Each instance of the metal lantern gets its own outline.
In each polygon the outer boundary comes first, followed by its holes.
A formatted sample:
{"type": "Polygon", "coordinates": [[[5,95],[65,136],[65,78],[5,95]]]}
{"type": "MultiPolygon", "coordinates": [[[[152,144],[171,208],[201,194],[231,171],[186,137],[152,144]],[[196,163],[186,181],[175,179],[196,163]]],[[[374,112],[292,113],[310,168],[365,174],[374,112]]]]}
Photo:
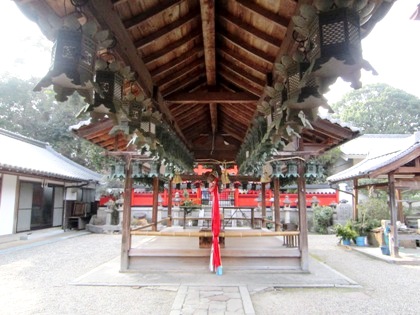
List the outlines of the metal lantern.
{"type": "Polygon", "coordinates": [[[141,122],[143,109],[143,104],[139,102],[135,101],[131,101],[133,102],[129,102],[129,127],[130,133],[137,129],[141,126],[141,122]]]}
{"type": "Polygon", "coordinates": [[[120,161],[115,164],[115,173],[111,176],[112,178],[123,179],[125,178],[125,163],[121,161],[120,161]]]}
{"type": "Polygon", "coordinates": [[[158,161],[154,161],[150,163],[150,170],[148,176],[151,177],[158,177],[160,173],[160,163],[158,161]]]}
{"type": "Polygon", "coordinates": [[[309,162],[308,164],[307,162],[305,177],[308,178],[312,178],[310,177],[316,178],[317,176],[317,165],[313,162],[309,162]]]}
{"type": "Polygon", "coordinates": [[[306,112],[325,104],[327,102],[318,91],[318,83],[315,76],[311,73],[306,73],[310,66],[310,62],[302,62],[298,63],[294,63],[287,68],[287,77],[285,85],[286,87],[287,101],[287,108],[294,110],[304,110],[306,112]]]}
{"type": "Polygon", "coordinates": [[[166,165],[165,166],[164,176],[167,178],[171,178],[174,174],[174,168],[173,164],[170,163],[166,165]]]}
{"type": "Polygon", "coordinates": [[[332,78],[330,84],[334,82],[337,77],[343,77],[352,73],[358,71],[362,68],[362,53],[360,27],[360,19],[357,12],[348,8],[339,8],[334,10],[325,12],[320,12],[314,20],[309,38],[312,48],[308,53],[309,60],[315,62],[312,72],[317,76],[332,78]]]}
{"type": "Polygon", "coordinates": [[[108,110],[113,113],[116,113],[117,109],[122,106],[123,90],[123,77],[117,72],[109,70],[99,70],[96,72],[95,81],[100,89],[100,93],[95,92],[94,97],[94,104],[89,109],[97,108],[102,105],[108,110]]]}
{"type": "Polygon", "coordinates": [[[339,9],[319,13],[317,19],[315,19],[311,29],[310,40],[313,48],[308,55],[311,60],[315,58],[320,58],[323,60],[327,60],[332,57],[341,60],[346,60],[346,63],[350,63],[361,57],[362,53],[361,45],[360,22],[359,16],[357,12],[348,8],[337,8],[339,9]]]}
{"type": "Polygon", "coordinates": [[[320,179],[321,178],[324,176],[324,171],[325,171],[322,165],[320,163],[317,167],[317,175],[320,179]]]}
{"type": "Polygon", "coordinates": [[[150,136],[148,137],[157,135],[156,134],[156,127],[155,123],[154,123],[149,120],[145,121],[141,121],[140,126],[141,130],[142,130],[145,137],[150,136]]]}
{"type": "Polygon", "coordinates": [[[291,177],[294,178],[299,177],[298,172],[297,162],[291,161],[287,164],[287,170],[286,177],[291,178],[291,177]]]}
{"type": "Polygon", "coordinates": [[[284,178],[285,176],[282,171],[284,164],[285,163],[272,163],[273,173],[272,172],[272,177],[280,178],[284,178]]]}
{"type": "Polygon", "coordinates": [[[142,170],[143,165],[142,164],[141,162],[137,161],[136,161],[132,163],[132,178],[137,179],[135,178],[140,178],[144,177],[142,170]]]}
{"type": "Polygon", "coordinates": [[[51,63],[50,69],[46,76],[35,86],[34,91],[39,91],[43,88],[53,85],[62,89],[70,89],[64,93],[64,99],[58,98],[59,101],[65,101],[69,95],[71,95],[75,89],[84,97],[90,96],[90,91],[86,94],[86,90],[92,90],[92,85],[96,56],[96,42],[90,37],[85,35],[79,30],[74,30],[62,29],[59,30],[52,50],[51,63]],[[84,93],[80,93],[83,89],[84,93]]]}

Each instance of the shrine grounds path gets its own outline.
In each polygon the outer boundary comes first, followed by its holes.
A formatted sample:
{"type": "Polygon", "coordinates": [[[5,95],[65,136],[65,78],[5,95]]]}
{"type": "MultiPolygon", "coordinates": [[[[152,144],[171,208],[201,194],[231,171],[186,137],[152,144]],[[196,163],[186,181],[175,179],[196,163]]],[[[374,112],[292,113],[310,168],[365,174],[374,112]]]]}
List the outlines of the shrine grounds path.
{"type": "MultiPolygon", "coordinates": [[[[175,314],[173,309],[180,288],[175,286],[138,287],[110,286],[77,286],[70,283],[76,279],[90,272],[99,266],[119,256],[121,239],[121,235],[91,234],[79,231],[65,233],[66,237],[57,232],[50,237],[36,239],[30,235],[28,240],[8,241],[4,238],[0,238],[0,314],[152,314],[175,314]]],[[[333,235],[309,235],[309,250],[311,258],[328,266],[355,282],[360,286],[346,287],[283,288],[259,287],[251,283],[247,284],[252,307],[244,310],[242,314],[286,314],[290,315],[295,314],[420,314],[420,265],[403,265],[395,264],[371,257],[352,249],[337,245],[337,238],[333,235]]],[[[188,313],[186,309],[176,314],[234,314],[231,312],[219,310],[210,311],[197,310],[188,313]]]]}

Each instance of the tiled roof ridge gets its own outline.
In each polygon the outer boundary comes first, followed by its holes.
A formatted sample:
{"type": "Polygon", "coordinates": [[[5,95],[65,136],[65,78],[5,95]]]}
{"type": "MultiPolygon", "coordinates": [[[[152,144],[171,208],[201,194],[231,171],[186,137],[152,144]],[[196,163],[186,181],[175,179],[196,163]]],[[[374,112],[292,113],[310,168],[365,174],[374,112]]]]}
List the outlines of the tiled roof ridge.
{"type": "Polygon", "coordinates": [[[96,176],[98,174],[100,174],[80,164],[79,164],[56,151],[49,145],[47,145],[46,148],[46,150],[50,152],[52,154],[65,161],[66,163],[71,164],[75,167],[81,169],[82,169],[86,172],[96,176]]]}
{"type": "Polygon", "coordinates": [[[0,128],[0,134],[4,135],[11,138],[21,141],[34,145],[35,145],[42,148],[45,148],[50,145],[46,142],[41,141],[25,136],[22,135],[18,133],[9,131],[4,129],[0,128]]]}

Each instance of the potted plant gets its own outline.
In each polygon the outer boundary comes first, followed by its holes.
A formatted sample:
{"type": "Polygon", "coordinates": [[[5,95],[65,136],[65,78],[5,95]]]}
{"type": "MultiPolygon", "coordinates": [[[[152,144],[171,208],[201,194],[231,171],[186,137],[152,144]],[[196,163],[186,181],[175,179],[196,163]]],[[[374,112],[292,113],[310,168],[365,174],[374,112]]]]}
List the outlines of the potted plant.
{"type": "Polygon", "coordinates": [[[350,245],[352,239],[354,243],[356,241],[355,240],[358,235],[357,231],[355,230],[351,221],[348,221],[345,225],[337,224],[335,227],[336,232],[336,236],[340,238],[339,242],[343,241],[342,242],[343,245],[350,245]]]}

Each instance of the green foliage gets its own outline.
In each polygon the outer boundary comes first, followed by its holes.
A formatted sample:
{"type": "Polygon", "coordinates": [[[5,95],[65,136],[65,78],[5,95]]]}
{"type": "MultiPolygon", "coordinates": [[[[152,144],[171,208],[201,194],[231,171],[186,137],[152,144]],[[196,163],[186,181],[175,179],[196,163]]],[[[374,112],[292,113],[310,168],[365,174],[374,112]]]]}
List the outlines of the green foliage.
{"type": "Polygon", "coordinates": [[[364,133],[392,134],[403,133],[413,133],[420,130],[420,99],[399,89],[397,89],[385,84],[372,84],[346,94],[342,100],[332,105],[332,107],[340,119],[340,120],[351,123],[355,126],[362,128],[364,133]]]}
{"type": "Polygon", "coordinates": [[[356,237],[358,237],[359,236],[356,230],[354,229],[353,222],[349,220],[345,225],[343,225],[339,224],[335,225],[336,236],[341,238],[342,239],[352,240],[355,241],[356,237]]]}
{"type": "Polygon", "coordinates": [[[105,158],[102,154],[103,150],[99,147],[94,145],[89,142],[74,135],[69,131],[69,127],[77,123],[76,115],[84,105],[81,99],[77,94],[73,94],[67,102],[61,103],[57,103],[54,98],[54,94],[52,90],[46,89],[41,92],[33,92],[32,90],[36,83],[37,79],[22,80],[17,78],[9,77],[4,77],[0,79],[0,128],[26,136],[40,141],[47,142],[58,152],[78,163],[96,171],[100,172],[105,169],[106,162],[105,158]]]}
{"type": "Polygon", "coordinates": [[[364,220],[365,221],[370,221],[377,220],[380,224],[380,220],[390,220],[390,212],[389,207],[386,200],[381,198],[376,198],[372,197],[365,200],[358,204],[359,216],[358,220],[360,221],[364,220]]]}
{"type": "Polygon", "coordinates": [[[315,231],[318,233],[325,234],[329,233],[328,232],[328,227],[332,225],[333,209],[333,208],[325,206],[318,206],[313,209],[313,217],[315,231]]]}

